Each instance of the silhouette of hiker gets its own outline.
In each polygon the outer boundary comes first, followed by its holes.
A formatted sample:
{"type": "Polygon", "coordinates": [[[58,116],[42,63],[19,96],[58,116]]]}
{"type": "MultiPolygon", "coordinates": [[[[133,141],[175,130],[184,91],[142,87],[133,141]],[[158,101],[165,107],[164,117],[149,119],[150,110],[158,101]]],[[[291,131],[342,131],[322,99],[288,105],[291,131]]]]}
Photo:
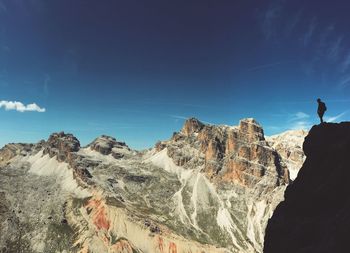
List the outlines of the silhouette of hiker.
{"type": "Polygon", "coordinates": [[[324,102],[322,102],[320,98],[317,99],[318,105],[318,109],[317,111],[318,115],[320,118],[321,123],[324,123],[323,118],[323,116],[324,114],[327,109],[327,108],[324,102]]]}

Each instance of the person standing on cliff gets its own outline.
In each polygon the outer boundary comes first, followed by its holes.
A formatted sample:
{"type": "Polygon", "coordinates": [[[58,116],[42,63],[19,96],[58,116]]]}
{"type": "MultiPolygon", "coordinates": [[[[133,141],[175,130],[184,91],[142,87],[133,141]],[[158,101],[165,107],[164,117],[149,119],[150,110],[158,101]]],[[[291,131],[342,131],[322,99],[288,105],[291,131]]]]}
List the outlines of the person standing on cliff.
{"type": "Polygon", "coordinates": [[[320,118],[321,123],[324,123],[323,118],[323,116],[325,112],[327,109],[326,104],[324,102],[323,103],[319,97],[317,100],[318,104],[318,108],[317,111],[318,115],[320,118]]]}

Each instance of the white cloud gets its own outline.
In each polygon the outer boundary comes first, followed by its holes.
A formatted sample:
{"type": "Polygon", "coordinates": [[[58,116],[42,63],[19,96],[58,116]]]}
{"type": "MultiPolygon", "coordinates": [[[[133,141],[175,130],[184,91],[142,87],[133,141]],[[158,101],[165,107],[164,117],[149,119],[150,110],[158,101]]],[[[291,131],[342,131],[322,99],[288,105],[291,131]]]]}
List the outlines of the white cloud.
{"type": "Polygon", "coordinates": [[[344,116],[344,115],[348,113],[348,111],[346,111],[344,112],[339,114],[335,116],[331,116],[325,117],[325,121],[328,122],[333,122],[339,119],[344,116]]]}
{"type": "Polygon", "coordinates": [[[310,116],[307,114],[303,112],[298,112],[294,115],[299,119],[309,118],[310,116]]]}
{"type": "Polygon", "coordinates": [[[298,130],[300,129],[305,130],[309,130],[312,126],[312,124],[308,121],[301,120],[303,121],[299,121],[293,122],[293,123],[290,128],[290,129],[294,130],[298,130]]]}
{"type": "Polygon", "coordinates": [[[290,116],[288,129],[297,130],[301,129],[305,130],[309,130],[310,129],[312,125],[309,119],[310,117],[310,115],[306,113],[302,112],[297,112],[291,115],[290,116]]]}
{"type": "Polygon", "coordinates": [[[44,108],[39,107],[36,103],[33,103],[25,105],[23,103],[16,101],[9,101],[1,100],[0,103],[0,108],[4,108],[6,110],[15,110],[21,112],[25,112],[29,111],[36,112],[44,112],[47,110],[44,108]]]}
{"type": "Polygon", "coordinates": [[[300,120],[304,120],[310,117],[311,116],[303,112],[298,112],[292,115],[291,116],[289,120],[289,122],[297,121],[300,120]]]}

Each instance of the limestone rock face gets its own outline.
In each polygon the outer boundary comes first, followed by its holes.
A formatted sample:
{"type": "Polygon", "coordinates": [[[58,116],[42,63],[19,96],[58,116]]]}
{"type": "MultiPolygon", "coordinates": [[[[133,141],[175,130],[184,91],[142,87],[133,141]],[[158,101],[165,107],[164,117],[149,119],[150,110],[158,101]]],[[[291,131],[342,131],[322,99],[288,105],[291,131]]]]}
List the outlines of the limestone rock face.
{"type": "Polygon", "coordinates": [[[12,143],[6,145],[1,149],[0,150],[0,165],[5,165],[10,162],[11,159],[19,155],[21,155],[23,156],[27,154],[27,152],[31,151],[31,150],[34,145],[32,144],[18,144],[12,143]]]}
{"type": "Polygon", "coordinates": [[[264,135],[263,129],[262,128],[258,123],[258,122],[251,118],[249,118],[247,119],[241,120],[239,126],[240,133],[243,138],[253,142],[256,141],[261,141],[265,140],[264,135]],[[246,135],[246,137],[243,137],[243,136],[246,135]]]}
{"type": "MultiPolygon", "coordinates": [[[[265,139],[262,127],[253,119],[243,119],[238,126],[219,126],[203,124],[197,119],[191,118],[185,122],[181,131],[173,134],[172,138],[167,141],[158,142],[154,150],[155,154],[151,159],[153,163],[166,169],[173,173],[177,174],[182,186],[174,196],[175,211],[174,215],[179,215],[180,221],[189,223],[199,231],[205,231],[222,246],[228,247],[234,252],[261,252],[263,235],[267,221],[275,207],[281,200],[282,194],[289,181],[288,168],[281,160],[281,156],[270,145],[265,139]],[[170,158],[176,167],[169,166],[163,161],[170,158]],[[216,217],[216,222],[209,219],[204,217],[216,217]],[[220,239],[215,236],[218,232],[220,235],[220,239]]],[[[199,233],[197,238],[207,238],[199,233]]]]}
{"type": "Polygon", "coordinates": [[[120,142],[116,141],[116,139],[112,137],[104,135],[102,135],[94,140],[91,144],[88,145],[91,149],[96,151],[104,155],[108,155],[111,154],[115,159],[119,159],[124,157],[126,154],[130,154],[131,149],[124,143],[126,142],[120,142]]]}
{"type": "Polygon", "coordinates": [[[195,118],[191,118],[187,120],[186,121],[183,127],[182,131],[185,136],[189,136],[195,133],[196,133],[201,130],[204,126],[204,124],[197,119],[195,118]]]}
{"type": "Polygon", "coordinates": [[[302,147],[305,138],[307,134],[307,132],[303,130],[291,130],[280,134],[268,137],[267,138],[268,143],[277,151],[280,156],[282,161],[287,167],[289,171],[291,180],[295,180],[302,165],[305,160],[305,156],[302,147]]]}
{"type": "Polygon", "coordinates": [[[79,150],[80,148],[80,143],[78,139],[71,134],[65,134],[64,132],[61,132],[57,133],[53,133],[49,138],[46,143],[45,148],[43,152],[43,154],[47,154],[51,157],[57,156],[58,161],[67,162],[70,160],[70,156],[71,152],[75,152],[79,150]]]}
{"type": "Polygon", "coordinates": [[[350,223],[349,185],[348,182],[350,176],[350,172],[349,168],[350,160],[349,152],[350,148],[350,122],[336,123],[326,123],[319,125],[313,127],[305,139],[303,147],[306,157],[306,159],[296,179],[293,184],[289,185],[285,193],[285,201],[280,203],[269,223],[266,231],[264,252],[268,253],[283,252],[289,253],[314,252],[345,252],[348,248],[348,239],[350,223]]]}
{"type": "Polygon", "coordinates": [[[286,166],[280,163],[278,154],[275,150],[271,148],[265,140],[262,127],[253,119],[242,119],[238,127],[218,126],[205,125],[197,120],[192,118],[185,122],[184,126],[181,132],[176,134],[168,144],[168,154],[174,161],[177,165],[182,166],[189,162],[199,164],[203,164],[203,170],[211,180],[240,183],[245,186],[253,188],[267,172],[271,175],[271,189],[276,186],[289,183],[288,172],[286,166]],[[193,155],[188,149],[194,149],[200,155],[193,155]]]}

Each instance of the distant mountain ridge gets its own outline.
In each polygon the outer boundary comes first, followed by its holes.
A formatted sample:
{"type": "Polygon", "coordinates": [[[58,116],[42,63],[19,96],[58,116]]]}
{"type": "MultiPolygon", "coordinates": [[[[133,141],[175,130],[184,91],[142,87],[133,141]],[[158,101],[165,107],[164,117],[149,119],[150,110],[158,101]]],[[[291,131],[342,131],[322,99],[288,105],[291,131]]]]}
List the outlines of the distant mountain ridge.
{"type": "Polygon", "coordinates": [[[158,142],[152,149],[139,152],[131,149],[125,143],[108,136],[98,137],[86,147],[81,147],[79,141],[72,135],[61,132],[52,134],[47,141],[42,141],[36,144],[9,144],[0,150],[0,227],[0,247],[5,252],[25,251],[30,252],[141,252],[157,253],[164,252],[262,252],[265,227],[276,206],[283,198],[284,191],[289,181],[289,171],[291,167],[303,162],[303,156],[297,146],[287,141],[294,134],[299,141],[303,134],[295,133],[265,138],[262,127],[253,119],[243,119],[238,126],[212,125],[205,124],[194,118],[189,118],[182,129],[166,141],[158,142]],[[21,202],[24,195],[26,200],[21,202]]]}

